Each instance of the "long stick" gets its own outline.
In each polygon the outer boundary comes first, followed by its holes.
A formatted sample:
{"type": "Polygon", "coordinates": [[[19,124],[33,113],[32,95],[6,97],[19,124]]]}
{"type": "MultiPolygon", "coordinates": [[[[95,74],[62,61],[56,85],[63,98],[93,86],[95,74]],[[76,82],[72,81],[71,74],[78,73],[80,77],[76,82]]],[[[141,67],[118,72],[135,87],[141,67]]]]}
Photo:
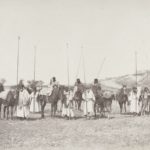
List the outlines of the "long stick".
{"type": "Polygon", "coordinates": [[[19,57],[20,45],[20,36],[18,36],[18,46],[17,59],[17,79],[16,80],[18,86],[18,82],[19,72],[19,57]]]}
{"type": "Polygon", "coordinates": [[[136,82],[136,89],[137,87],[137,81],[138,83],[137,78],[137,52],[135,52],[135,70],[136,82]]]}
{"type": "MultiPolygon", "coordinates": [[[[69,49],[68,48],[69,48],[69,44],[67,42],[66,47],[67,47],[67,75],[68,75],[68,94],[70,94],[70,73],[69,73],[69,49]]],[[[69,105],[68,106],[69,107],[69,120],[70,120],[70,101],[69,101],[69,105]]],[[[68,100],[70,100],[68,99],[68,100]]],[[[68,98],[69,98],[69,97],[68,98]]]]}
{"type": "MultiPolygon", "coordinates": [[[[86,80],[85,67],[84,55],[83,50],[83,46],[81,46],[82,55],[83,63],[83,69],[84,79],[84,83],[86,87],[86,80]]],[[[87,98],[86,94],[86,90],[85,89],[85,94],[86,108],[86,116],[87,114],[87,101],[86,96],[87,98]]]]}
{"type": "MultiPolygon", "coordinates": [[[[136,76],[136,88],[137,88],[137,82],[139,82],[137,81],[137,52],[135,52],[135,72],[136,74],[135,75],[136,76]]],[[[137,112],[138,104],[137,102],[138,99],[137,99],[137,93],[136,93],[136,112],[137,112]]],[[[137,92],[139,92],[137,91],[137,92]]]]}
{"type": "Polygon", "coordinates": [[[99,69],[97,76],[98,79],[99,77],[101,72],[106,59],[107,58],[104,58],[99,69]]]}
{"type": "Polygon", "coordinates": [[[83,46],[81,46],[82,53],[83,63],[83,69],[84,81],[85,85],[86,84],[86,80],[85,67],[84,55],[83,50],[83,46]]]}
{"type": "Polygon", "coordinates": [[[37,48],[38,47],[34,46],[34,82],[36,79],[36,56],[37,48]]]}
{"type": "Polygon", "coordinates": [[[81,53],[78,66],[77,71],[76,78],[76,80],[78,76],[81,63],[82,55],[82,51],[81,53]]]}

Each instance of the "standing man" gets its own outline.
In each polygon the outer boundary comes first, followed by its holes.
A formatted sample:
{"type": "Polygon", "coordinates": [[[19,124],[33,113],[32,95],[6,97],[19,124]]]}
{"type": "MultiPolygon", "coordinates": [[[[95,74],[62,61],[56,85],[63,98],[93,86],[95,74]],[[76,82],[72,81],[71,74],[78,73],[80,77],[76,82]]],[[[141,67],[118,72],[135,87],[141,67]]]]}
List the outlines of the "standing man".
{"type": "Polygon", "coordinates": [[[136,87],[133,87],[132,91],[131,91],[129,96],[130,106],[130,112],[133,113],[138,114],[139,112],[139,101],[140,93],[139,95],[138,91],[136,87]]]}
{"type": "Polygon", "coordinates": [[[84,112],[84,116],[91,117],[94,115],[94,109],[95,97],[93,92],[91,88],[89,86],[83,94],[84,103],[84,107],[83,112],[84,112]]]}
{"type": "Polygon", "coordinates": [[[19,83],[18,88],[19,92],[18,90],[19,93],[18,100],[17,110],[16,113],[17,117],[24,119],[27,119],[29,117],[30,107],[30,97],[28,92],[25,88],[23,82],[23,81],[22,79],[19,83]]]}

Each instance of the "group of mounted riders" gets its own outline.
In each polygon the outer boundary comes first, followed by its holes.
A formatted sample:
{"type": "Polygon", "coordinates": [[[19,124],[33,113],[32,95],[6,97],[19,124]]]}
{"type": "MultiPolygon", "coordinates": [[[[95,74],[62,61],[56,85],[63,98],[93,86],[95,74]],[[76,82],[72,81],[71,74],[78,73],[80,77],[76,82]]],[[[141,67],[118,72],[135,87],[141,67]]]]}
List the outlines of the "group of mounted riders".
{"type": "Polygon", "coordinates": [[[111,112],[112,100],[117,100],[119,104],[120,108],[120,113],[123,113],[123,107],[126,113],[126,105],[129,104],[131,113],[139,114],[140,112],[142,116],[145,112],[149,103],[149,99],[150,95],[149,89],[147,87],[141,90],[135,87],[130,91],[125,85],[115,94],[109,91],[103,91],[101,85],[98,80],[99,79],[94,79],[93,85],[86,85],[81,82],[80,79],[77,79],[73,88],[69,87],[66,88],[58,83],[54,76],[50,81],[48,94],[43,93],[41,88],[35,86],[31,87],[26,87],[22,80],[18,83],[16,90],[5,92],[3,84],[4,84],[4,79],[0,83],[0,118],[1,116],[1,107],[3,103],[4,109],[3,115],[5,118],[5,113],[7,109],[7,119],[9,114],[9,107],[11,107],[11,117],[15,116],[21,118],[28,118],[31,111],[32,112],[41,112],[41,117],[44,117],[44,111],[46,103],[50,103],[51,109],[51,116],[55,116],[57,112],[61,113],[61,116],[70,118],[75,116],[74,110],[83,111],[83,115],[90,118],[94,116],[96,117],[98,112],[102,117],[107,112],[108,118],[111,112]],[[1,96],[2,93],[5,93],[5,96],[1,96]]]}

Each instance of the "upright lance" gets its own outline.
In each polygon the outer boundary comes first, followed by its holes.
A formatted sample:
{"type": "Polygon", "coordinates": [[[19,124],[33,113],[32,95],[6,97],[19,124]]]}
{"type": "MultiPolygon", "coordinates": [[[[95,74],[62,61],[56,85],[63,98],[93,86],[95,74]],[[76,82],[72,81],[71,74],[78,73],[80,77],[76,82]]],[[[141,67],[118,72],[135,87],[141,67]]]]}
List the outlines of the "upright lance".
{"type": "MultiPolygon", "coordinates": [[[[85,87],[86,85],[86,78],[85,67],[85,63],[83,50],[83,46],[81,46],[81,49],[83,61],[83,69],[84,81],[85,87]]],[[[86,90],[84,94],[85,94],[86,110],[86,116],[87,114],[87,107],[86,94],[86,90]]]]}
{"type": "Polygon", "coordinates": [[[69,49],[69,44],[67,42],[66,46],[67,48],[67,73],[68,85],[68,90],[70,86],[70,79],[69,66],[69,52],[68,47],[69,49]]]}
{"type": "Polygon", "coordinates": [[[17,58],[17,77],[16,82],[18,86],[19,71],[19,60],[20,48],[20,36],[18,36],[18,45],[17,58]]]}
{"type": "Polygon", "coordinates": [[[99,78],[101,72],[105,62],[106,58],[104,58],[98,71],[97,78],[99,78]]]}
{"type": "Polygon", "coordinates": [[[137,50],[135,53],[135,72],[136,84],[136,89],[138,85],[137,76],[137,50]]]}
{"type": "MultiPolygon", "coordinates": [[[[67,69],[68,83],[68,94],[70,94],[70,79],[69,66],[69,51],[68,47],[69,49],[69,44],[68,43],[66,44],[67,50],[67,69]]],[[[70,119],[70,101],[68,106],[69,108],[69,121],[70,119]]]]}

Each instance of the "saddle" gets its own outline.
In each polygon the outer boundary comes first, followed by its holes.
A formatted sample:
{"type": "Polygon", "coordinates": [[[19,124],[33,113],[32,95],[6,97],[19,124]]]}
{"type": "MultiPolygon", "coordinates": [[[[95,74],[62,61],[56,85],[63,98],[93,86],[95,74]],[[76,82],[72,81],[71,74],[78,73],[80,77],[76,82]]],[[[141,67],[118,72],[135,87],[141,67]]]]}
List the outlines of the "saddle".
{"type": "Polygon", "coordinates": [[[9,92],[9,90],[4,90],[6,91],[2,91],[0,94],[0,99],[6,100],[7,96],[9,92]]]}
{"type": "Polygon", "coordinates": [[[112,94],[111,92],[107,91],[103,93],[103,97],[107,99],[111,98],[112,94]]]}

